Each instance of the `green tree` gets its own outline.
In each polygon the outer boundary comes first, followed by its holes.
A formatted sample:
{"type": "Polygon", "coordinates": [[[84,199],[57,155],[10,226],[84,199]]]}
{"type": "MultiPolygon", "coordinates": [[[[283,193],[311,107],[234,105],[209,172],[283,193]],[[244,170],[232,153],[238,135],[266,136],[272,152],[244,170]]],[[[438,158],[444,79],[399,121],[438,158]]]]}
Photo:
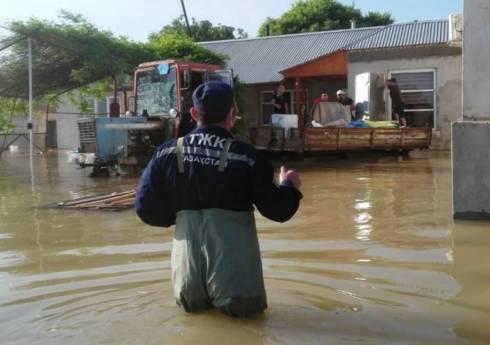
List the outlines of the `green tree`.
{"type": "MultiPolygon", "coordinates": [[[[21,105],[18,99],[12,98],[6,99],[4,98],[0,98],[0,135],[7,135],[11,133],[14,128],[13,122],[12,121],[14,117],[18,115],[18,109],[21,105]]],[[[0,144],[0,150],[4,145],[0,144]]],[[[3,137],[4,141],[5,141],[6,137],[3,137]]]]}
{"type": "Polygon", "coordinates": [[[165,35],[156,38],[147,44],[131,41],[124,37],[116,37],[111,32],[100,30],[80,16],[63,11],[60,17],[60,22],[56,23],[49,21],[34,19],[24,22],[15,20],[9,26],[13,33],[0,40],[0,48],[12,45],[0,58],[0,97],[13,98],[27,98],[28,75],[27,70],[27,46],[25,37],[31,37],[33,44],[33,56],[34,92],[35,97],[77,89],[95,82],[108,79],[119,82],[131,75],[135,66],[142,62],[168,58],[223,64],[224,57],[216,54],[177,34],[165,35]]]}
{"type": "Polygon", "coordinates": [[[177,33],[168,32],[151,38],[149,44],[149,48],[157,60],[164,59],[180,59],[186,61],[210,63],[211,64],[223,65],[225,61],[225,56],[210,51],[194,43],[191,38],[177,33]]]}
{"type": "Polygon", "coordinates": [[[351,20],[355,21],[357,27],[363,27],[385,25],[391,24],[394,20],[389,13],[370,12],[366,15],[363,15],[360,10],[353,5],[344,5],[335,0],[300,0],[278,18],[270,18],[269,16],[259,28],[259,36],[266,36],[268,26],[270,35],[277,35],[343,29],[350,28],[351,20]]]}
{"type": "MultiPolygon", "coordinates": [[[[190,26],[193,40],[197,42],[223,40],[241,38],[247,38],[248,34],[243,29],[230,26],[222,25],[223,24],[214,25],[208,20],[197,21],[193,17],[190,26]]],[[[187,27],[183,16],[180,16],[172,21],[171,24],[165,26],[158,32],[160,33],[150,35],[150,40],[153,40],[159,36],[169,33],[172,33],[184,36],[188,34],[187,27]]]]}
{"type": "Polygon", "coordinates": [[[246,104],[244,84],[240,80],[238,76],[234,76],[233,81],[234,91],[234,95],[241,119],[237,121],[232,129],[235,137],[238,136],[238,139],[243,141],[243,140],[247,141],[248,134],[247,132],[248,124],[248,120],[246,104]]]}
{"type": "Polygon", "coordinates": [[[32,19],[26,22],[17,21],[10,23],[10,29],[15,33],[0,41],[0,46],[4,46],[9,42],[18,41],[0,61],[0,80],[3,81],[0,88],[0,95],[7,96],[26,97],[27,89],[26,57],[27,53],[27,43],[22,38],[27,36],[31,37],[33,44],[33,57],[34,87],[35,97],[63,90],[73,89],[108,77],[114,78],[118,75],[131,72],[136,64],[152,57],[148,48],[143,44],[130,41],[123,37],[115,37],[111,32],[99,30],[80,16],[76,16],[66,12],[61,13],[61,23],[32,19]]]}
{"type": "Polygon", "coordinates": [[[371,11],[357,19],[356,25],[359,27],[380,26],[388,25],[393,23],[394,21],[390,14],[389,13],[371,12],[371,11]]]}

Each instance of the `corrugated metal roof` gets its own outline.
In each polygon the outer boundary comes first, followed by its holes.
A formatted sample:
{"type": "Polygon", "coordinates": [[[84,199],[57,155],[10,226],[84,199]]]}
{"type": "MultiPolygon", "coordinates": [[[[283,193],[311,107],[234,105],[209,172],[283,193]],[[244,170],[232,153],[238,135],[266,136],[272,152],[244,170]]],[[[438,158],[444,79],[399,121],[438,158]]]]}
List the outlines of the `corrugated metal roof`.
{"type": "Polygon", "coordinates": [[[447,20],[433,21],[415,22],[400,24],[390,25],[371,36],[347,47],[349,50],[366,49],[375,49],[413,46],[442,44],[447,43],[449,39],[449,24],[447,20]]]}
{"type": "Polygon", "coordinates": [[[209,42],[202,42],[201,45],[211,50],[228,56],[227,67],[233,69],[243,82],[248,84],[280,81],[283,77],[279,72],[283,70],[306,62],[339,50],[373,49],[434,44],[446,43],[448,39],[448,21],[443,19],[438,21],[416,22],[404,24],[395,24],[387,26],[342,30],[308,33],[257,38],[209,42]]]}

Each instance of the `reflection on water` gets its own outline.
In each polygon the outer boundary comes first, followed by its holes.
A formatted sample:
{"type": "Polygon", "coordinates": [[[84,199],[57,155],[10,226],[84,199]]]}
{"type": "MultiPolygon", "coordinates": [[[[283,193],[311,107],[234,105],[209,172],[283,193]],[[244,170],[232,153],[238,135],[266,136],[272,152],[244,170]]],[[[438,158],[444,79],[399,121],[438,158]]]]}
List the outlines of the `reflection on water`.
{"type": "Polygon", "coordinates": [[[186,316],[173,302],[169,267],[172,230],[155,228],[141,224],[132,211],[113,213],[85,212],[39,208],[32,207],[100,192],[125,190],[133,187],[137,180],[128,178],[90,179],[87,171],[68,166],[63,155],[37,156],[35,160],[35,189],[31,189],[28,157],[20,155],[14,156],[4,155],[0,161],[0,333],[3,344],[215,344],[219,343],[252,344],[394,344],[414,343],[443,344],[490,343],[490,289],[490,222],[453,222],[451,214],[449,153],[413,153],[409,161],[391,157],[342,160],[315,158],[295,165],[302,174],[304,199],[299,213],[290,223],[277,224],[258,217],[259,233],[270,309],[263,316],[244,320],[229,319],[216,312],[186,316]]]}

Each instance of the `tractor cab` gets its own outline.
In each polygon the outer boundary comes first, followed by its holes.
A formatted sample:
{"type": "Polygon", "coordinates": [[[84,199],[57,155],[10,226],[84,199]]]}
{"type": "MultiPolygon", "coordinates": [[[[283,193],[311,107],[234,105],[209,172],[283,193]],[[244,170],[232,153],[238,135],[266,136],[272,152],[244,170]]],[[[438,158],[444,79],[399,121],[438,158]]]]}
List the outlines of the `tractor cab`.
{"type": "Polygon", "coordinates": [[[135,111],[136,115],[151,118],[158,118],[175,119],[176,136],[181,136],[186,134],[194,128],[190,114],[190,109],[192,106],[192,95],[195,89],[201,84],[206,81],[213,80],[221,80],[232,85],[233,81],[233,76],[231,70],[219,70],[219,66],[201,63],[183,62],[172,60],[166,60],[162,61],[150,62],[140,64],[135,71],[134,79],[135,111]]]}

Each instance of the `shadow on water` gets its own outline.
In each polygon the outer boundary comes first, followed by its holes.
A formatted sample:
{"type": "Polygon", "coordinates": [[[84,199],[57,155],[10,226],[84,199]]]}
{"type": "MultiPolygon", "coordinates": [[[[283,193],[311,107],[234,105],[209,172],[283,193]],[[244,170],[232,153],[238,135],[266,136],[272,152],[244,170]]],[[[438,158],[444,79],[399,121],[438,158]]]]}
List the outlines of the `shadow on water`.
{"type": "Polygon", "coordinates": [[[257,215],[269,307],[264,315],[244,320],[229,319],[216,311],[188,316],[175,306],[171,284],[170,255],[173,230],[144,226],[131,210],[117,213],[86,212],[37,208],[33,207],[96,193],[127,190],[136,184],[136,178],[89,179],[89,170],[79,170],[66,164],[65,155],[53,153],[35,158],[35,189],[33,194],[29,181],[29,162],[24,155],[4,155],[0,163],[0,332],[3,344],[95,344],[226,344],[347,344],[361,342],[365,344],[456,344],[489,342],[490,295],[487,288],[490,257],[490,223],[454,222],[451,216],[451,177],[449,153],[414,152],[409,159],[383,156],[364,156],[348,159],[314,157],[301,162],[286,162],[302,173],[304,198],[298,215],[286,224],[275,224],[257,215]]]}

